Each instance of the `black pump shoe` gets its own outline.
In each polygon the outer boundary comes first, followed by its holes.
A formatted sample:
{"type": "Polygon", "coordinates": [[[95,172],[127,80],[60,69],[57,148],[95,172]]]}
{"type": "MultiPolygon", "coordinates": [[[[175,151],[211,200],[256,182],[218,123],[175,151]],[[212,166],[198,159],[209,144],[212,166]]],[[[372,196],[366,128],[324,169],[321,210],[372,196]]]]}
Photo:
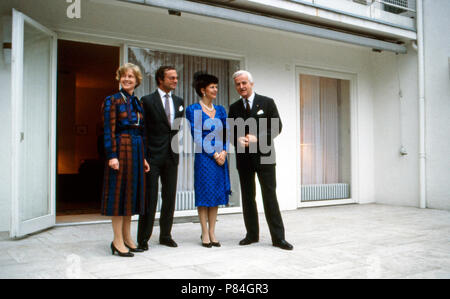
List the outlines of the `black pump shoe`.
{"type": "Polygon", "coordinates": [[[125,253],[120,252],[114,245],[112,241],[111,246],[112,255],[114,255],[116,251],[120,257],[132,257],[135,255],[129,251],[125,253]]]}
{"type": "Polygon", "coordinates": [[[221,246],[220,242],[211,242],[211,245],[215,247],[221,247],[221,246]]]}
{"type": "Polygon", "coordinates": [[[128,248],[130,252],[134,252],[139,253],[144,252],[144,249],[138,248],[139,247],[135,248],[132,248],[125,243],[124,243],[127,248],[128,248]]]}
{"type": "Polygon", "coordinates": [[[207,248],[211,248],[213,245],[213,243],[209,242],[211,243],[203,243],[203,240],[201,235],[200,238],[202,242],[202,246],[207,248]]]}

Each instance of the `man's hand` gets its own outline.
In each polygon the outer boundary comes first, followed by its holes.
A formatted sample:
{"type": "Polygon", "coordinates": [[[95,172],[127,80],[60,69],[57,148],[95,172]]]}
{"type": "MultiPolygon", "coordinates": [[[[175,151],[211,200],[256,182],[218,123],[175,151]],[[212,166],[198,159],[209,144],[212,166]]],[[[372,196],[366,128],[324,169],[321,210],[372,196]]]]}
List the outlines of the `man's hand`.
{"type": "Polygon", "coordinates": [[[144,159],[144,172],[146,173],[150,171],[150,167],[146,159],[144,159]]]}
{"type": "Polygon", "coordinates": [[[244,137],[240,137],[237,139],[238,143],[241,147],[248,147],[250,143],[257,143],[258,140],[256,136],[248,134],[244,137]]]}
{"type": "Polygon", "coordinates": [[[246,137],[248,141],[247,145],[247,147],[249,143],[254,143],[258,142],[258,141],[257,137],[253,135],[247,134],[246,137]]]}
{"type": "Polygon", "coordinates": [[[240,147],[247,147],[248,145],[248,141],[247,137],[239,137],[237,140],[240,147]]]}

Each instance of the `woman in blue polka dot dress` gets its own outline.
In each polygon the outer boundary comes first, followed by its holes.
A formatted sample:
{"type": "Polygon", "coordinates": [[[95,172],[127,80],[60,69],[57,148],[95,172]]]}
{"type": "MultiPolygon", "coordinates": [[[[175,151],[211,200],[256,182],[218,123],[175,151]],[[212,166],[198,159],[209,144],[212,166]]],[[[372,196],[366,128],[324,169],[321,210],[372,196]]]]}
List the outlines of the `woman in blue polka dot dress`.
{"type": "Polygon", "coordinates": [[[228,114],[223,106],[213,104],[213,100],[216,98],[218,90],[218,78],[212,75],[202,72],[197,72],[194,76],[194,81],[193,85],[201,100],[187,107],[186,112],[186,116],[189,121],[191,128],[191,133],[194,140],[195,148],[194,176],[195,202],[198,211],[202,232],[201,238],[202,242],[202,246],[209,248],[213,246],[217,247],[221,246],[215,236],[215,227],[217,216],[218,206],[228,204],[230,193],[231,195],[227,153],[229,144],[228,139],[228,132],[226,119],[228,114]]]}

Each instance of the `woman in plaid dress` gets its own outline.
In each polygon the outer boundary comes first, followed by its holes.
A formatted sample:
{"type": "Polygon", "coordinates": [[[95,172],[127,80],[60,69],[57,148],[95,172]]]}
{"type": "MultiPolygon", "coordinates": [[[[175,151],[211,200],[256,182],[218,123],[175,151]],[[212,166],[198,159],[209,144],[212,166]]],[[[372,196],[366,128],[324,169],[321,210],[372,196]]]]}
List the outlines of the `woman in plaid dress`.
{"type": "Polygon", "coordinates": [[[116,252],[121,256],[132,257],[134,252],[141,252],[132,240],[130,230],[132,215],[144,214],[146,209],[144,196],[145,184],[144,172],[148,172],[150,168],[145,158],[143,110],[141,102],[134,94],[134,90],[140,83],[143,78],[138,66],[128,63],[118,68],[116,78],[122,87],[119,92],[106,98],[103,104],[104,132],[104,141],[107,164],[105,168],[105,172],[102,199],[102,215],[112,216],[112,223],[114,234],[114,240],[111,244],[112,255],[116,252]]]}

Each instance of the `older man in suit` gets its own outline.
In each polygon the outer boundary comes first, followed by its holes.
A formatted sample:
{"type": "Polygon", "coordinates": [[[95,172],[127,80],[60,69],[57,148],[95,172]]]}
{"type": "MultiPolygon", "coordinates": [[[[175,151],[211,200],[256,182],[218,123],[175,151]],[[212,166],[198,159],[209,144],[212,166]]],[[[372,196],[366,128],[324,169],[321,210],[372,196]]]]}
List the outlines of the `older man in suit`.
{"type": "Polygon", "coordinates": [[[233,120],[233,136],[232,141],[236,150],[236,162],[240,180],[244,220],[247,232],[246,237],[240,241],[239,245],[248,245],[259,241],[259,229],[257,209],[255,198],[256,193],[255,180],[257,174],[261,189],[265,215],[270,231],[273,246],[292,251],[293,246],[285,240],[285,232],[276,194],[276,184],[275,151],[272,140],[281,132],[282,124],[277,108],[273,99],[254,93],[253,89],[254,85],[252,75],[246,71],[238,71],[233,76],[235,87],[241,98],[230,106],[228,117],[233,120]],[[238,128],[242,123],[238,120],[245,120],[245,128],[238,128]]]}
{"type": "Polygon", "coordinates": [[[173,90],[176,88],[178,80],[176,69],[169,66],[162,66],[156,71],[155,78],[158,87],[156,91],[142,98],[144,110],[145,134],[147,139],[148,153],[147,161],[150,163],[150,171],[147,175],[146,192],[146,199],[148,202],[149,209],[145,215],[140,215],[138,225],[138,248],[148,251],[148,242],[152,233],[158,198],[158,182],[160,178],[162,187],[161,191],[162,201],[160,222],[160,236],[159,240],[161,244],[171,247],[177,247],[177,243],[172,239],[171,232],[175,207],[177,180],[177,175],[179,156],[171,147],[172,138],[178,133],[178,128],[173,125],[175,119],[182,117],[184,113],[183,100],[173,94],[173,90]]]}

